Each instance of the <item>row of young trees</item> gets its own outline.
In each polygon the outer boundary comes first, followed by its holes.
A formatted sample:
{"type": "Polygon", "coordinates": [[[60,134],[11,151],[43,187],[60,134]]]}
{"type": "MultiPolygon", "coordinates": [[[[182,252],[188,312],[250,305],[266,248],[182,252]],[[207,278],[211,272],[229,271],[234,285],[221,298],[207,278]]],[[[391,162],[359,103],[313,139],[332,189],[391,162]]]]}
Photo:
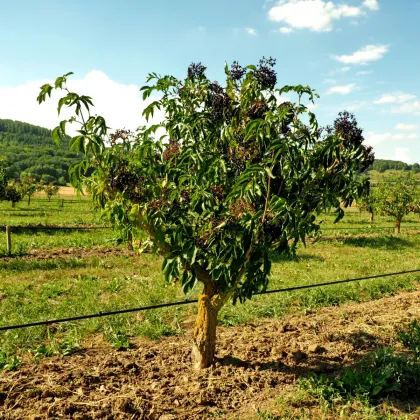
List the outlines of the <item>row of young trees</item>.
{"type": "Polygon", "coordinates": [[[395,232],[400,234],[401,224],[403,217],[412,212],[415,213],[420,213],[420,180],[412,174],[408,174],[390,178],[385,182],[381,182],[370,189],[369,194],[362,196],[358,199],[357,204],[361,211],[366,211],[370,213],[370,223],[373,223],[375,214],[385,215],[391,217],[395,220],[395,232]]]}
{"type": "Polygon", "coordinates": [[[42,191],[47,195],[49,202],[53,196],[58,194],[59,186],[52,184],[46,184],[41,182],[37,182],[33,177],[25,177],[11,181],[7,174],[7,169],[4,167],[0,167],[0,201],[10,201],[13,207],[25,197],[28,199],[28,205],[30,205],[31,197],[37,192],[42,191]]]}

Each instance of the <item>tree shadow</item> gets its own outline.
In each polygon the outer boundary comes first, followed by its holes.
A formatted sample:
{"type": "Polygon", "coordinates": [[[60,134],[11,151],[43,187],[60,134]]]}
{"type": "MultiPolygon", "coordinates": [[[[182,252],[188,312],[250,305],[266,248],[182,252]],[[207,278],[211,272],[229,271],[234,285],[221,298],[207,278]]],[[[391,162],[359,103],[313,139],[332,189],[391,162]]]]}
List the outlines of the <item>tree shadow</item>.
{"type": "Polygon", "coordinates": [[[283,254],[274,253],[270,255],[270,258],[272,262],[288,262],[292,261],[297,262],[312,261],[323,262],[326,260],[325,259],[319,256],[315,255],[298,255],[294,256],[290,254],[287,253],[283,254]]]}
{"type": "Polygon", "coordinates": [[[357,247],[366,247],[380,249],[393,250],[397,250],[403,247],[408,247],[412,246],[412,243],[405,239],[395,236],[361,237],[347,237],[342,240],[343,245],[347,245],[357,247]]]}

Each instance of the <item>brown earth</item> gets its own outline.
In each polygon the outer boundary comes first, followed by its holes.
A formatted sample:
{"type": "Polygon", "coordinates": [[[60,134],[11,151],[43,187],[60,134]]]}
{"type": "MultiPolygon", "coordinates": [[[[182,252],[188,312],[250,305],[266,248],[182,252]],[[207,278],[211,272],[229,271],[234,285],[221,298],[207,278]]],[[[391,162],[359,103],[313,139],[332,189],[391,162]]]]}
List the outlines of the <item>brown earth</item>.
{"type": "MultiPolygon", "coordinates": [[[[37,249],[30,249],[27,254],[18,258],[21,260],[54,260],[59,258],[63,259],[76,258],[80,259],[85,258],[115,256],[117,257],[122,256],[131,256],[135,255],[134,251],[125,248],[111,247],[106,247],[96,246],[98,247],[82,248],[69,248],[37,249]]],[[[15,258],[13,257],[0,257],[0,261],[4,261],[6,262],[15,258]]]]}
{"type": "Polygon", "coordinates": [[[283,319],[271,319],[234,328],[219,327],[218,358],[213,367],[198,373],[190,369],[190,330],[185,336],[165,338],[155,342],[135,340],[133,348],[125,352],[112,351],[100,338],[92,338],[83,352],[73,356],[45,358],[35,364],[28,359],[16,372],[3,372],[0,378],[0,419],[64,419],[210,419],[218,417],[242,419],[257,418],[257,409],[271,406],[274,398],[288,390],[293,392],[295,380],[312,372],[337,374],[346,366],[351,366],[366,353],[381,345],[391,344],[397,327],[420,317],[420,291],[408,292],[366,303],[324,308],[312,314],[293,314],[283,319]]]}

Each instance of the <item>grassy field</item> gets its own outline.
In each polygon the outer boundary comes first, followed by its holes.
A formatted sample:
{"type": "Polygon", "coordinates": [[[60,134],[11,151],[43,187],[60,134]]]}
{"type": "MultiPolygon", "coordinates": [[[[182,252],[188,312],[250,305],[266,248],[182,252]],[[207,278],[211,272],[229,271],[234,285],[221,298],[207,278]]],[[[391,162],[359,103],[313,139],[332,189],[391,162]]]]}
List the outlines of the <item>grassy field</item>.
{"type": "MultiPolygon", "coordinates": [[[[166,284],[160,271],[160,257],[145,254],[139,255],[125,252],[125,245],[115,246],[112,230],[74,231],[49,231],[28,231],[13,235],[14,248],[24,254],[31,249],[40,250],[31,257],[4,259],[0,264],[1,325],[6,325],[129,307],[147,305],[184,298],[178,286],[166,284]]],[[[328,231],[325,239],[299,247],[297,260],[274,258],[274,262],[270,288],[286,287],[409,269],[419,268],[420,235],[402,235],[397,236],[382,234],[370,236],[348,234],[354,231],[328,231]]],[[[39,327],[1,333],[1,347],[8,353],[36,347],[48,341],[70,339],[81,342],[92,333],[105,333],[111,329],[128,336],[143,335],[154,339],[162,335],[179,334],[191,325],[195,309],[193,306],[61,324],[53,328],[39,327]]],[[[380,280],[373,280],[279,295],[259,296],[243,305],[227,306],[221,314],[221,325],[235,325],[262,317],[280,317],[292,311],[309,311],[321,306],[336,305],[349,300],[369,300],[401,290],[410,290],[415,288],[420,275],[412,274],[380,280]]],[[[369,231],[369,224],[362,224],[366,216],[351,208],[341,224],[353,227],[360,226],[361,232],[369,231]]],[[[51,214],[50,224],[62,224],[63,214],[58,206],[51,214]]],[[[332,228],[332,215],[325,215],[323,225],[332,228]]],[[[15,225],[19,223],[20,210],[18,206],[13,217],[15,225]]],[[[76,209],[89,208],[89,202],[74,204],[76,209]]],[[[377,221],[380,226],[390,222],[384,219],[377,221]]],[[[407,220],[407,226],[417,221],[413,218],[407,220]]],[[[55,203],[42,203],[38,205],[47,206],[55,203]]],[[[3,218],[1,223],[7,223],[7,218],[3,218]]],[[[193,290],[191,298],[199,291],[193,290]]],[[[38,218],[31,223],[40,223],[38,218]]]]}
{"type": "MultiPolygon", "coordinates": [[[[185,299],[178,284],[166,284],[160,270],[161,257],[148,254],[138,255],[128,250],[126,244],[117,245],[117,235],[110,229],[83,230],[87,227],[100,227],[104,223],[90,201],[67,196],[62,207],[61,198],[48,201],[38,196],[29,206],[24,201],[12,209],[8,203],[0,203],[0,225],[25,226],[42,225],[44,229],[21,229],[12,234],[13,256],[6,256],[5,241],[0,243],[0,326],[11,325],[154,304],[185,299]],[[48,229],[48,226],[62,227],[79,226],[80,230],[68,229],[48,229]]],[[[368,223],[369,215],[354,208],[346,209],[346,218],[334,225],[334,214],[324,214],[319,217],[322,222],[322,236],[316,240],[310,239],[306,247],[299,246],[296,259],[273,256],[273,267],[269,289],[290,287],[420,268],[420,220],[417,214],[403,220],[401,236],[392,234],[393,221],[384,217],[376,217],[374,225],[368,223]]],[[[186,340],[193,325],[196,309],[195,304],[176,307],[42,326],[0,332],[0,366],[6,370],[19,369],[46,358],[68,356],[76,352],[81,358],[84,351],[99,343],[101,349],[129,348],[131,344],[145,338],[154,340],[173,335],[181,343],[186,340]]],[[[259,325],[269,320],[275,323],[297,316],[310,321],[322,308],[335,307],[349,302],[364,303],[401,292],[419,290],[420,272],[398,276],[277,294],[258,296],[242,305],[227,305],[220,314],[220,324],[233,335],[238,330],[229,327],[259,325]]],[[[342,412],[349,413],[354,409],[360,414],[354,418],[396,418],[369,408],[356,406],[358,402],[336,404],[333,409],[313,400],[313,396],[300,390],[297,382],[288,397],[289,388],[281,388],[274,411],[270,405],[253,418],[269,420],[280,418],[335,418],[342,412]],[[280,408],[281,404],[296,407],[291,411],[280,408]],[[298,409],[306,413],[300,417],[296,414],[298,409]],[[278,412],[290,413],[282,417],[277,417],[278,412]],[[307,412],[307,404],[313,404],[307,412]]],[[[197,286],[187,297],[194,298],[200,291],[197,286]]],[[[232,337],[228,342],[242,343],[239,338],[232,337]]]]}

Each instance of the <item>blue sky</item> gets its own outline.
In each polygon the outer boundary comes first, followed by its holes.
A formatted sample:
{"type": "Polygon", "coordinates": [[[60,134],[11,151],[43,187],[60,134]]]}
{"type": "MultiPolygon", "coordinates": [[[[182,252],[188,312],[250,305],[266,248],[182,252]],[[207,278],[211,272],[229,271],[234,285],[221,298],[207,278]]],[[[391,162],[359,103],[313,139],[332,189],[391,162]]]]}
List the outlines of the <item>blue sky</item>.
{"type": "Polygon", "coordinates": [[[95,97],[98,112],[102,113],[114,127],[137,127],[141,122],[141,111],[144,107],[137,89],[144,84],[147,73],[152,71],[184,78],[189,63],[200,61],[207,66],[209,78],[223,80],[223,63],[236,60],[243,64],[256,63],[263,55],[277,58],[278,84],[309,84],[321,95],[314,110],[322,124],[330,124],[339,111],[346,109],[355,113],[360,125],[365,129],[366,142],[374,146],[378,158],[400,159],[409,162],[420,162],[420,84],[419,80],[420,32],[418,21],[420,14],[420,0],[214,0],[210,1],[174,0],[149,1],[139,0],[75,0],[71,1],[53,0],[0,0],[2,23],[0,29],[0,42],[2,53],[0,61],[0,118],[11,118],[51,127],[58,121],[53,103],[39,107],[35,102],[38,86],[70,70],[75,73],[71,87],[95,97]]]}

